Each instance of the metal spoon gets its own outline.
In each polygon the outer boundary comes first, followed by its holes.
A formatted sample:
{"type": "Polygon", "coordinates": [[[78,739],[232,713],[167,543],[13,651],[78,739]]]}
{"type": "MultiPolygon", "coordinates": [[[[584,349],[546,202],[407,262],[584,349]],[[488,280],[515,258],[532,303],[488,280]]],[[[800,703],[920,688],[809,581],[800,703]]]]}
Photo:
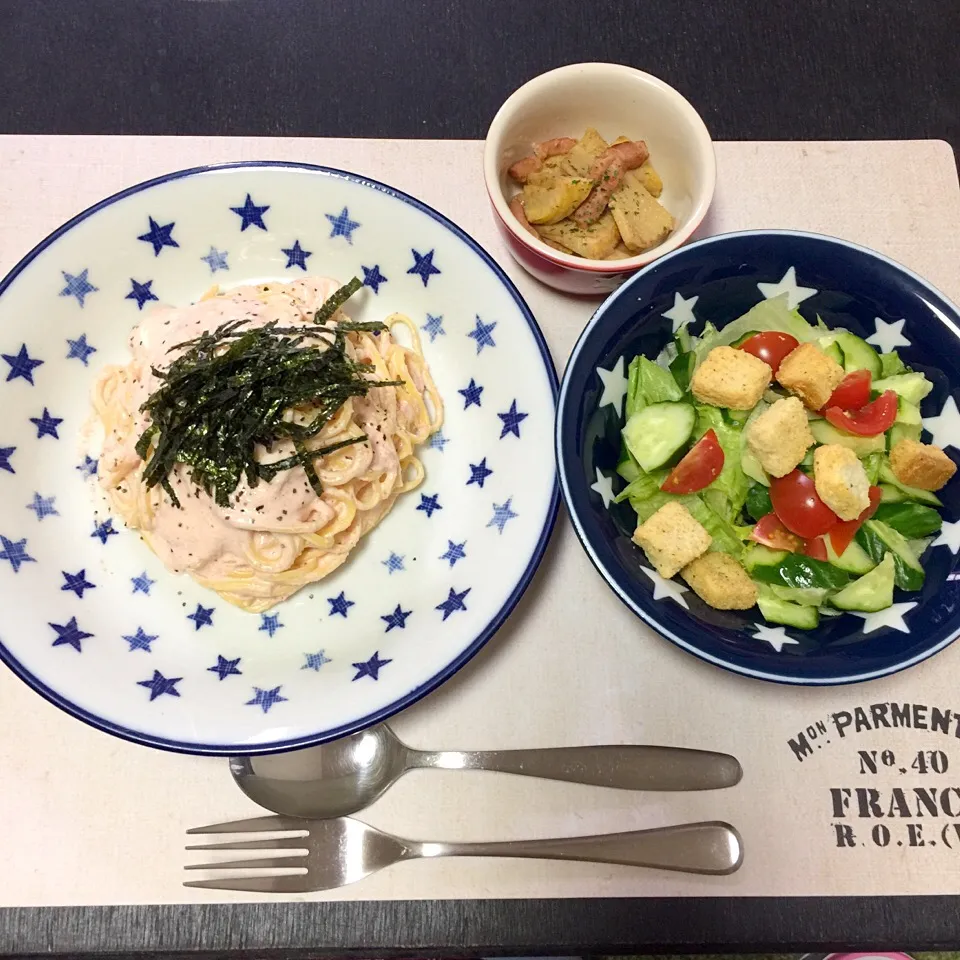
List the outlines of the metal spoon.
{"type": "Polygon", "coordinates": [[[409,748],[399,740],[386,725],[377,725],[359,733],[317,746],[282,754],[230,758],[231,773],[242,791],[256,803],[281,815],[320,819],[344,816],[369,806],[408,770],[419,768],[458,770],[487,770],[577,783],[636,790],[679,791],[715,789],[737,785],[743,774],[738,760],[726,754],[672,747],[627,745],[571,747],[524,750],[423,752],[409,748]]]}

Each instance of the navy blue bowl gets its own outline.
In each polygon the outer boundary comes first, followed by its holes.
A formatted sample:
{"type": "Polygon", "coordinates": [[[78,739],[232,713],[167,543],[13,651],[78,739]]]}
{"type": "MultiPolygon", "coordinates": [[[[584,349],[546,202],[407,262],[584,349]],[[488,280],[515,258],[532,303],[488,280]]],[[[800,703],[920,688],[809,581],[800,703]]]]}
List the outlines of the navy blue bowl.
{"type": "Polygon", "coordinates": [[[960,391],[960,312],[948,299],[908,269],[872,251],[834,238],[786,231],[754,231],[717,236],[689,245],[660,259],[631,278],[601,305],[579,338],[564,373],[557,420],[556,445],[562,490],[575,528],[593,564],[624,603],[665,638],[706,661],[747,676],[786,683],[817,685],[848,683],[877,678],[904,669],[943,649],[960,634],[960,525],[960,474],[942,490],[944,531],[922,557],[927,579],[921,593],[895,593],[893,609],[878,614],[823,617],[817,630],[803,631],[766,624],[757,608],[746,612],[714,610],[688,590],[683,593],[643,572],[652,566],[631,539],[637,518],[627,502],[617,505],[604,498],[602,477],[611,478],[614,493],[625,485],[615,472],[620,447],[621,409],[604,400],[604,383],[597,370],[611,371],[605,399],[614,396],[617,367],[639,353],[654,359],[673,334],[673,321],[693,309],[692,333],[699,334],[708,320],[719,328],[740,316],[764,297],[788,288],[806,319],[821,317],[828,327],[844,327],[888,350],[895,346],[906,364],[927,374],[935,386],[922,405],[926,441],[949,447],[948,454],[960,463],[960,419],[955,402],[960,391]]]}

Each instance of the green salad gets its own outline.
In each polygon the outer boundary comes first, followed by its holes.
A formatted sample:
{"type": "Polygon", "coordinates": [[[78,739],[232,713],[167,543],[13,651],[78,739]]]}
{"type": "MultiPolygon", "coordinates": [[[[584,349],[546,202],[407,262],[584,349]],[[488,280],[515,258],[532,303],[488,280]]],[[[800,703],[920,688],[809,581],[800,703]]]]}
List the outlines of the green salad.
{"type": "Polygon", "coordinates": [[[941,527],[939,490],[952,478],[957,466],[940,448],[921,442],[920,403],[933,387],[925,375],[906,366],[896,351],[881,353],[854,333],[807,321],[781,297],[763,301],[719,331],[709,322],[697,338],[683,325],[655,361],[639,355],[630,362],[618,475],[627,483],[615,500],[629,502],[638,517],[634,538],[662,577],[680,575],[707,604],[720,609],[748,609],[757,605],[765,620],[802,629],[816,628],[821,617],[848,611],[875,612],[893,604],[893,590],[920,591],[925,577],[920,558],[941,527]]]}

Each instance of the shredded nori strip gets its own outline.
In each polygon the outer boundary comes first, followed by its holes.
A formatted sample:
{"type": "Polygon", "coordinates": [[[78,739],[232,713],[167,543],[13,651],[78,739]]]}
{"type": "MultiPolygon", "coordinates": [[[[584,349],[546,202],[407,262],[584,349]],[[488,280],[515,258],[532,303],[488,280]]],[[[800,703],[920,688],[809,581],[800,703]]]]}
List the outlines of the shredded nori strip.
{"type": "MultiPolygon", "coordinates": [[[[373,387],[401,385],[403,381],[366,379],[374,366],[351,360],[346,353],[345,333],[356,331],[380,332],[388,329],[383,323],[342,321],[334,327],[297,326],[281,328],[276,321],[247,330],[248,319],[239,319],[169,349],[183,351],[166,369],[152,369],[162,384],[141,407],[153,421],[136,442],[136,452],[146,463],[142,477],[148,488],[160,484],[176,507],[181,505],[168,477],[177,463],[188,464],[193,482],[225,508],[243,478],[252,487],[300,464],[316,494],[323,492],[313,461],[348,445],[367,441],[365,434],[312,450],[306,442],[317,435],[347,399],[365,394],[373,387]],[[290,440],[296,453],[274,462],[262,463],[253,457],[258,444],[270,451],[275,443],[290,440]],[[288,410],[297,408],[308,421],[297,424],[283,418],[288,410]]],[[[316,324],[325,324],[362,284],[356,277],[333,294],[314,315],[316,324]]]]}

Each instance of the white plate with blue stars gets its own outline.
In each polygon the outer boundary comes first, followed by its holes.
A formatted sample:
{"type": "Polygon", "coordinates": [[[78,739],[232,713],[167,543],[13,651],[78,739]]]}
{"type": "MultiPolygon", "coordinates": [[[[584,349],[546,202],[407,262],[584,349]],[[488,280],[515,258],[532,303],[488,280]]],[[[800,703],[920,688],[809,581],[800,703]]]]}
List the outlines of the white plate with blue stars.
{"type": "Polygon", "coordinates": [[[387,186],[341,171],[286,163],[251,163],[181,171],[125,190],[78,215],[31,251],[0,284],[0,386],[4,415],[0,430],[0,580],[3,592],[0,658],[41,695],[78,718],[131,741],[187,753],[235,754],[277,751],[329,740],[382,720],[428,693],[459,669],[494,633],[519,599],[541,558],[557,514],[558,494],[552,440],[557,380],[544,340],[528,308],[500,268],[468,235],[431,208],[387,186]],[[106,515],[96,495],[96,462],[83,445],[91,385],[102,365],[127,361],[127,334],[153,303],[187,305],[211,288],[308,275],[365,281],[347,309],[355,320],[379,320],[398,310],[420,326],[426,357],[445,405],[445,423],[420,452],[427,477],[362,541],[341,568],[263,615],[240,611],[186,576],[172,574],[120,520],[106,515]]]}

